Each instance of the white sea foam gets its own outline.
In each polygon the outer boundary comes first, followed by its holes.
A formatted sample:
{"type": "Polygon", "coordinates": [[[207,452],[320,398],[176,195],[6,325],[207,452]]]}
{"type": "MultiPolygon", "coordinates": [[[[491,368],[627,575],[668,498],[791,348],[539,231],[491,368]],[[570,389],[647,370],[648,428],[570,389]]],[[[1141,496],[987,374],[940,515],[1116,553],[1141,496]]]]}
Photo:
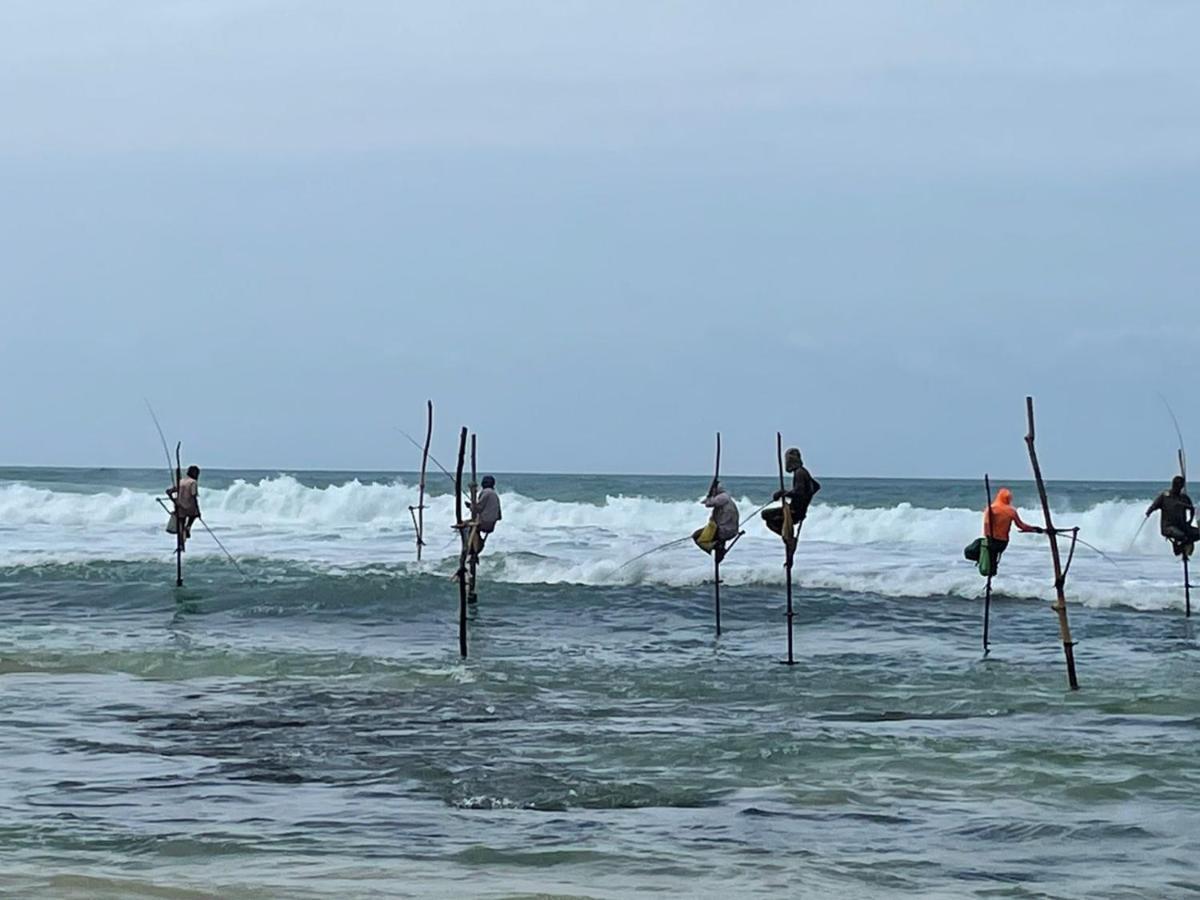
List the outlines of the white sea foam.
{"type": "MultiPolygon", "coordinates": [[[[631,563],[625,562],[648,548],[686,535],[703,524],[707,513],[697,502],[609,496],[600,504],[533,499],[514,493],[503,493],[504,518],[484,557],[484,577],[515,583],[635,584],[696,585],[711,578],[711,560],[687,542],[631,563]]],[[[254,482],[239,481],[224,490],[202,489],[204,516],[237,555],[306,563],[339,571],[378,564],[401,565],[414,563],[413,527],[408,508],[418,500],[414,485],[348,482],[317,489],[285,475],[254,482]]],[[[806,521],[795,572],[802,586],[905,596],[978,596],[983,581],[961,555],[962,546],[979,533],[980,511],[960,508],[928,509],[903,503],[886,509],[817,504],[806,521]]],[[[127,489],[93,494],[71,493],[12,483],[0,486],[0,566],[169,557],[173,541],[162,532],[166,516],[151,494],[127,489]]],[[[1160,608],[1181,603],[1178,569],[1152,523],[1142,529],[1133,548],[1129,543],[1142,521],[1146,501],[1104,501],[1081,512],[1056,512],[1059,527],[1079,525],[1082,538],[1116,559],[1116,566],[1081,547],[1077,552],[1070,594],[1090,604],[1160,608]]],[[[780,542],[758,520],[744,522],[747,532],[723,568],[723,579],[732,586],[778,582],[782,576],[780,542]]],[[[1013,546],[1005,557],[997,588],[1020,596],[1046,596],[1050,578],[1044,538],[1014,532],[1013,546]]],[[[426,567],[445,565],[455,552],[452,497],[426,497],[426,567]]],[[[205,535],[196,534],[188,552],[201,555],[218,552],[205,535]]],[[[746,513],[761,502],[743,497],[738,504],[746,513]]],[[[1040,521],[1040,510],[1022,509],[1028,521],[1040,521]]]]}

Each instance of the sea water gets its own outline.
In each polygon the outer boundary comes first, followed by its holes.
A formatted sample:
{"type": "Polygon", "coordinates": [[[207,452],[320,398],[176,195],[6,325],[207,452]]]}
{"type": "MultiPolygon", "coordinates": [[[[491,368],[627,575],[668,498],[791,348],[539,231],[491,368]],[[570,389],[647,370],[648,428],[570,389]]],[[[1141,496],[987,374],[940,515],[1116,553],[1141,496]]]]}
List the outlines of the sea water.
{"type": "MultiPolygon", "coordinates": [[[[173,542],[158,504],[166,471],[0,468],[0,891],[16,896],[118,897],[581,896],[1182,896],[1200,892],[1199,674],[1196,635],[1183,614],[1182,569],[1151,522],[1132,541],[1158,485],[1051,483],[1054,518],[1106,555],[1078,546],[1066,585],[1082,690],[1067,691],[1046,537],[1015,533],[994,585],[990,657],[981,656],[983,580],[961,550],[979,531],[984,492],[979,482],[827,479],[805,524],[795,564],[795,666],[785,666],[783,546],[755,517],[722,567],[722,637],[714,636],[711,559],[687,541],[626,564],[629,559],[702,526],[705,477],[497,475],[505,515],[480,561],[478,606],[469,623],[470,658],[460,660],[453,499],[443,473],[430,472],[423,562],[414,560],[415,477],[396,473],[204,471],[200,496],[206,519],[249,576],[243,579],[198,525],[184,557],[186,587],[174,588],[173,542]]],[[[744,515],[768,500],[777,480],[726,477],[744,515]]],[[[1029,483],[996,481],[1012,488],[1024,519],[1042,520],[1029,483]]]]}

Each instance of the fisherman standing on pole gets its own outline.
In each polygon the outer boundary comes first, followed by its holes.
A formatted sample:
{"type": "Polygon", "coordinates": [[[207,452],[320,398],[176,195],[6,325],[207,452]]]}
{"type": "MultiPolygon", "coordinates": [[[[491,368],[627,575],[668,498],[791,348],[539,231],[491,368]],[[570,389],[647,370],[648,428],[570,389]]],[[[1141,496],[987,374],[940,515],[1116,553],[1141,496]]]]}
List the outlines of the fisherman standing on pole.
{"type": "Polygon", "coordinates": [[[183,550],[183,542],[191,538],[191,528],[195,521],[201,518],[198,496],[198,480],[200,473],[199,467],[193,465],[188,467],[186,476],[178,479],[178,484],[167,487],[167,494],[174,503],[176,526],[180,535],[180,546],[183,550]]]}
{"type": "MultiPolygon", "coordinates": [[[[787,450],[785,456],[785,469],[793,474],[793,484],[790,490],[781,489],[775,492],[773,499],[778,500],[787,498],[790,507],[792,520],[797,538],[813,498],[822,486],[809,472],[803,464],[800,449],[793,447],[787,450]]],[[[763,511],[761,515],[768,528],[773,532],[782,536],[784,518],[782,508],[771,508],[763,511]]]]}
{"type": "Polygon", "coordinates": [[[1175,555],[1189,557],[1192,553],[1196,541],[1200,540],[1200,530],[1192,524],[1195,514],[1193,502],[1185,491],[1186,482],[1183,476],[1178,475],[1173,478],[1170,489],[1159,494],[1146,510],[1145,516],[1149,517],[1155,511],[1160,511],[1160,534],[1171,542],[1175,555]]]}

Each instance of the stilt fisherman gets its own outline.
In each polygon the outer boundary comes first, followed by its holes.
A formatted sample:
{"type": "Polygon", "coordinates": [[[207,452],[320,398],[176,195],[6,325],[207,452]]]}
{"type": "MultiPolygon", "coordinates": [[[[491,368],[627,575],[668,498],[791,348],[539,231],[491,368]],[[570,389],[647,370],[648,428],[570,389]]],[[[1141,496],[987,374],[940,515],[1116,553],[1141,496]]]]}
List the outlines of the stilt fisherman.
{"type": "Polygon", "coordinates": [[[717,562],[723,560],[727,547],[727,543],[738,536],[740,520],[738,508],[732,497],[719,481],[714,480],[709,492],[702,503],[712,511],[709,522],[702,528],[693,533],[692,540],[707,553],[713,553],[717,562]]]}
{"type": "Polygon", "coordinates": [[[1009,488],[1001,487],[989,508],[985,509],[983,517],[983,537],[977,539],[964,549],[964,558],[979,563],[981,575],[996,575],[999,560],[1009,544],[1011,527],[1015,524],[1020,532],[1045,533],[1042,527],[1029,525],[1021,519],[1016,508],[1012,503],[1012,494],[1009,488]],[[987,543],[988,558],[981,561],[981,550],[985,539],[987,543]],[[990,567],[984,565],[990,561],[990,567]]]}
{"type": "Polygon", "coordinates": [[[1184,489],[1186,484],[1184,476],[1178,475],[1173,478],[1170,489],[1159,494],[1146,510],[1145,516],[1149,517],[1155,511],[1160,512],[1160,534],[1171,542],[1175,556],[1191,557],[1195,542],[1200,539],[1200,530],[1192,524],[1195,514],[1194,504],[1184,489]]]}
{"type": "Polygon", "coordinates": [[[184,542],[191,537],[191,529],[196,520],[201,518],[198,496],[198,479],[200,475],[200,468],[194,465],[187,467],[186,476],[178,479],[178,484],[167,487],[167,495],[174,503],[174,528],[180,535],[180,549],[184,542]]]}
{"type": "MultiPolygon", "coordinates": [[[[773,499],[778,500],[786,497],[790,508],[792,521],[797,538],[812,500],[821,487],[820,483],[813,477],[803,464],[801,453],[798,448],[792,447],[785,452],[785,469],[793,474],[793,484],[791,490],[779,490],[774,493],[773,499]]],[[[762,519],[771,531],[782,536],[784,517],[782,508],[769,508],[761,513],[762,519]]]]}

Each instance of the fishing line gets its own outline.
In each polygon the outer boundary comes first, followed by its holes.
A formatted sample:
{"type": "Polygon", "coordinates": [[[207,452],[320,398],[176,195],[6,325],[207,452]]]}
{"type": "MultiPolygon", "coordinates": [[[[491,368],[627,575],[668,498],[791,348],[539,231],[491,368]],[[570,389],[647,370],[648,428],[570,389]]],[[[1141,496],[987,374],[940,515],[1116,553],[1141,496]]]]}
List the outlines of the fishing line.
{"type": "MultiPolygon", "coordinates": [[[[428,454],[428,458],[433,461],[446,477],[453,483],[455,483],[455,479],[437,459],[432,454],[428,454]]],[[[403,436],[418,449],[424,453],[424,445],[418,442],[402,429],[398,429],[403,436]]]]}
{"type": "Polygon", "coordinates": [[[217,544],[231,563],[242,577],[247,581],[251,581],[232,555],[212,530],[202,518],[197,519],[217,544]]]}
{"type": "MultiPolygon", "coordinates": [[[[614,571],[619,571],[634,562],[656,552],[684,542],[691,539],[691,535],[674,540],[655,547],[628,560],[614,571]]],[[[754,517],[768,506],[776,500],[773,499],[768,501],[749,514],[744,521],[754,517]]]]}

